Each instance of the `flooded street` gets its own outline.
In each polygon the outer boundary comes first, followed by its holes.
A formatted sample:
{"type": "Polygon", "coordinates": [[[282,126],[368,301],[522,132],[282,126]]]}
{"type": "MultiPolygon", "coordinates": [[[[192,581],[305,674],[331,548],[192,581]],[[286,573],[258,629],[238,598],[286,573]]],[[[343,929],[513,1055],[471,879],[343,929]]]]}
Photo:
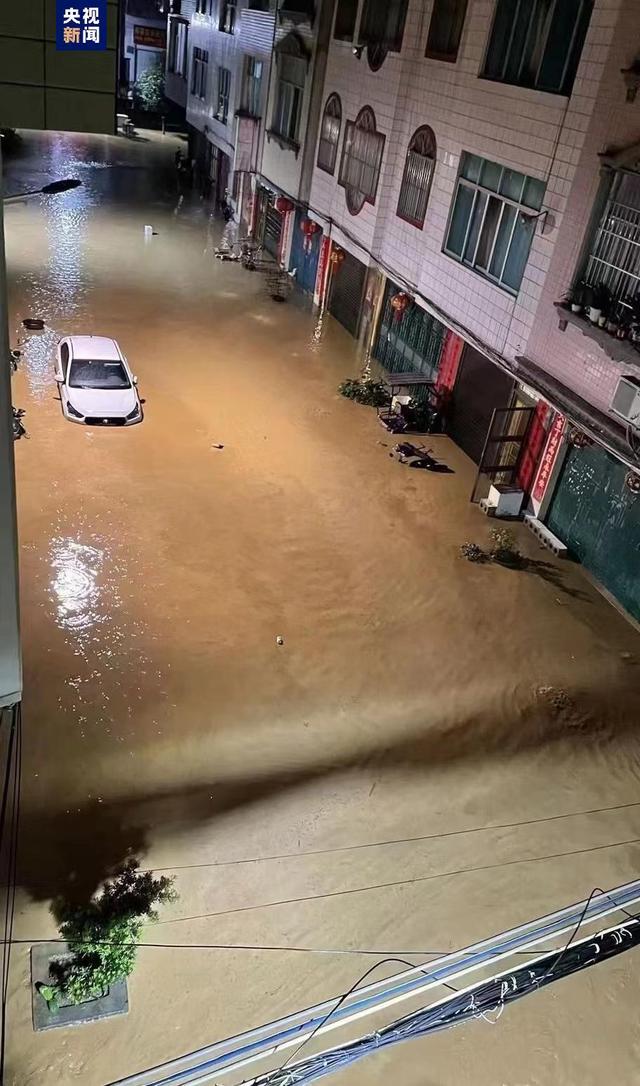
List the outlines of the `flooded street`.
{"type": "MultiPolygon", "coordinates": [[[[427,439],[454,474],[414,472],[393,461],[375,414],[336,395],[338,382],[357,371],[354,341],[330,318],[322,330],[300,300],[278,307],[267,297],[261,276],[212,257],[222,228],[198,199],[178,200],[173,172],[174,141],[37,134],[5,165],[8,194],[57,177],[79,177],[83,186],[65,195],[9,206],[5,212],[12,341],[25,352],[13,388],[31,440],[16,444],[25,668],[23,803],[18,902],[9,1007],[8,1081],[19,1086],[51,1081],[97,1086],[347,989],[380,956],[394,952],[418,962],[638,876],[640,853],[640,636],[569,563],[541,576],[462,561],[458,546],[468,538],[486,544],[489,525],[469,503],[474,466],[445,436],[427,439]],[[49,903],[55,895],[86,896],[127,854],[175,876],[179,897],[147,937],[159,946],[140,950],[127,1017],[36,1035],[31,1028],[29,941],[55,934],[49,903]],[[146,419],[128,429],[76,427],[63,419],[53,376],[55,342],[71,332],[117,338],[138,380],[146,419]],[[42,317],[45,332],[25,333],[24,317],[42,317]]],[[[334,1077],[337,1086],[395,1081],[401,1086],[580,1086],[640,1083],[639,960],[630,953],[518,1003],[494,1027],[482,1021],[380,1054],[334,1077]]],[[[522,531],[518,543],[530,554],[548,559],[522,531]]]]}

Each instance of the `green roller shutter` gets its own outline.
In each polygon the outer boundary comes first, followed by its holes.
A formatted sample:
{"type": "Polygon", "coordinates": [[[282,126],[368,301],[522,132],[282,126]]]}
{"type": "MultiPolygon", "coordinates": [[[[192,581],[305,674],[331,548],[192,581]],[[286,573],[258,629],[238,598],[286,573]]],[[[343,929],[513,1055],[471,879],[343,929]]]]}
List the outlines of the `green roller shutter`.
{"type": "Polygon", "coordinates": [[[622,605],[634,617],[640,620],[640,496],[634,494],[625,486],[626,467],[596,445],[583,449],[569,449],[547,518],[548,527],[566,544],[570,551],[622,605]]]}

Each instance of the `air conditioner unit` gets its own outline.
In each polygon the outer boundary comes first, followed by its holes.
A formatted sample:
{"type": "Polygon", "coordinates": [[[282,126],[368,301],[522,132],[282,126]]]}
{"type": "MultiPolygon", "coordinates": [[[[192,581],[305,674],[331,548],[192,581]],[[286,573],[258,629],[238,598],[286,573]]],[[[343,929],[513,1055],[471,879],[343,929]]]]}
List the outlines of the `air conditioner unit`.
{"type": "Polygon", "coordinates": [[[619,379],[611,405],[611,411],[623,419],[634,428],[640,429],[640,379],[630,376],[624,376],[619,379]]]}

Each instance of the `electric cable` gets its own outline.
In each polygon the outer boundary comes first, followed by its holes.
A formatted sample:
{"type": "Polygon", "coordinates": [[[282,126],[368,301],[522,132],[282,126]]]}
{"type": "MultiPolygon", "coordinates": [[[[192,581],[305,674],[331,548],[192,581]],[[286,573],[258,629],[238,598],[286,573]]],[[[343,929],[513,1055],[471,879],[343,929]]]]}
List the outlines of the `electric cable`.
{"type": "Polygon", "coordinates": [[[529,965],[504,971],[488,980],[478,982],[453,996],[412,1013],[372,1033],[348,1043],[312,1056],[292,1066],[279,1068],[249,1080],[251,1086],[292,1086],[313,1081],[335,1070],[346,1067],[373,1051],[407,1039],[426,1036],[480,1017],[488,1022],[487,1013],[498,1011],[498,1018],[509,1003],[539,990],[543,986],[611,958],[640,945],[640,921],[634,919],[630,924],[620,925],[589,937],[572,946],[573,932],[563,951],[563,960],[547,952],[529,965]]]}

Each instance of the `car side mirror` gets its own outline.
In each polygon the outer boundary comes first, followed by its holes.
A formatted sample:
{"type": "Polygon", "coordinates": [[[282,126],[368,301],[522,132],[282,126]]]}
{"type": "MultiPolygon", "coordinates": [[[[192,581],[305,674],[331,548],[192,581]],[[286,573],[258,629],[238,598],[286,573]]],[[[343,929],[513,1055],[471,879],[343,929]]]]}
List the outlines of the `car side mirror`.
{"type": "Polygon", "coordinates": [[[137,385],[138,383],[138,378],[137,376],[133,376],[132,379],[133,385],[137,385]]]}
{"type": "Polygon", "coordinates": [[[63,377],[60,373],[56,373],[55,375],[55,379],[58,384],[63,383],[64,378],[63,377]]]}

